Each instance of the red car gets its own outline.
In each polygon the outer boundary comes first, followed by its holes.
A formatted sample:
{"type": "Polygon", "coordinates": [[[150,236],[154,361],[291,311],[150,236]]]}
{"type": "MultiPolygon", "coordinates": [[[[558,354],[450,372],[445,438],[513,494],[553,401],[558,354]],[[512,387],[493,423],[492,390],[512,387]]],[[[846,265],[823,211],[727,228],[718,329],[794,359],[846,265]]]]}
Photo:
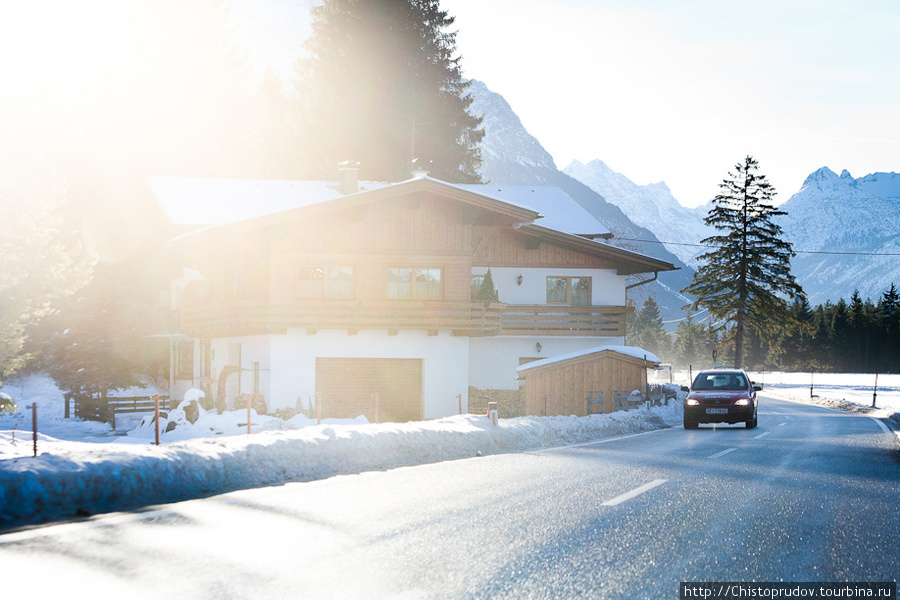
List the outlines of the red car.
{"type": "Polygon", "coordinates": [[[690,388],[685,387],[681,390],[689,392],[684,404],[684,429],[696,429],[700,423],[745,423],[747,429],[756,428],[758,420],[758,405],[756,392],[762,388],[754,384],[742,369],[716,369],[699,372],[690,388]]]}

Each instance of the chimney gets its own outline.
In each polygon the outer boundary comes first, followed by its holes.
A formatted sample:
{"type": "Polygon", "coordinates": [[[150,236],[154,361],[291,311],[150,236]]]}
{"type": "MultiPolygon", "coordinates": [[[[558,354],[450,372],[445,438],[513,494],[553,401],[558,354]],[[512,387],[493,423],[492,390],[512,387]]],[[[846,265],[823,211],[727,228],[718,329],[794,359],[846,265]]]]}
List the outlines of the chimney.
{"type": "Polygon", "coordinates": [[[429,171],[426,167],[431,166],[431,161],[419,163],[419,159],[414,159],[412,162],[411,177],[414,178],[424,177],[428,175],[429,171]]]}
{"type": "Polygon", "coordinates": [[[340,184],[340,192],[345,195],[358,193],[358,180],[359,162],[345,161],[339,164],[340,184]]]}

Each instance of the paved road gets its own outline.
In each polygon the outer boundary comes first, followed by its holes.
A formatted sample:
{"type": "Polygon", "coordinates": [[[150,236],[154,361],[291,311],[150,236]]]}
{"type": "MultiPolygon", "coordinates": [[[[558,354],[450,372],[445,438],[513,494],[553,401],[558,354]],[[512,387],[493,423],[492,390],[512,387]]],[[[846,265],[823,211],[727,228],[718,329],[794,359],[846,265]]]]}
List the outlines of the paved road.
{"type": "Polygon", "coordinates": [[[564,449],[484,457],[240,492],[176,504],[137,514],[121,514],[0,536],[0,567],[5,597],[38,598],[271,599],[284,598],[563,598],[678,598],[679,581],[895,581],[900,574],[900,465],[897,439],[873,419],[763,397],[758,428],[704,426],[691,432],[676,428],[564,449]]]}

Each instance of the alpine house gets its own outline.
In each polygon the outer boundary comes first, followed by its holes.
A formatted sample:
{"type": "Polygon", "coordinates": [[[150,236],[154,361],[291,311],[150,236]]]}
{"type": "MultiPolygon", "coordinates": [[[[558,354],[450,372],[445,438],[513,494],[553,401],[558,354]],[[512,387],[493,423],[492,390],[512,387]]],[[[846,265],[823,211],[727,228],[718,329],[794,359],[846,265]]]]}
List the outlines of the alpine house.
{"type": "Polygon", "coordinates": [[[560,189],[543,187],[451,184],[422,175],[396,184],[356,182],[354,172],[339,185],[323,182],[152,178],[150,187],[174,224],[195,226],[169,243],[182,274],[171,282],[172,308],[177,312],[180,341],[173,344],[172,393],[177,397],[190,387],[200,387],[222,404],[232,406],[243,393],[261,394],[268,411],[316,405],[323,417],[366,417],[371,420],[402,421],[435,418],[466,411],[469,385],[484,389],[517,389],[517,367],[529,361],[625,341],[626,275],[674,270],[674,265],[601,242],[610,232],[560,189]],[[478,295],[489,272],[497,296],[478,295]]]}

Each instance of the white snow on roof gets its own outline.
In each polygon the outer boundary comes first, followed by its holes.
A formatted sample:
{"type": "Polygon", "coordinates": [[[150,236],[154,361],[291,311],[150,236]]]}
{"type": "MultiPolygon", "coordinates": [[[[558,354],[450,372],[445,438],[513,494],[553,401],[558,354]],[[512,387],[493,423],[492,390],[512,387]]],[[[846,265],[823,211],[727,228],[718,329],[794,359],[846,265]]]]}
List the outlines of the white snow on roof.
{"type": "Polygon", "coordinates": [[[518,367],[517,371],[522,372],[531,369],[564,361],[604,351],[610,351],[642,360],[646,358],[648,363],[661,363],[662,361],[654,354],[648,351],[638,347],[615,345],[606,345],[578,351],[566,354],[558,355],[544,359],[527,363],[518,367]]]}
{"type": "MultiPolygon", "coordinates": [[[[336,181],[305,181],[283,180],[184,178],[172,177],[150,177],[148,181],[152,191],[169,219],[173,224],[207,226],[238,222],[337,199],[343,196],[336,181]]],[[[450,184],[435,179],[439,183],[481,195],[508,204],[532,210],[543,215],[535,223],[546,228],[577,235],[600,235],[609,233],[609,229],[604,226],[560,188],[544,186],[504,186],[480,184],[450,184]]],[[[359,183],[359,192],[365,192],[408,182],[395,183],[363,181],[359,183]]]]}
{"type": "MultiPolygon", "coordinates": [[[[237,222],[332,200],[342,197],[336,181],[304,181],[280,180],[179,178],[173,177],[149,177],[149,184],[160,205],[172,223],[183,225],[213,225],[237,222]]],[[[359,184],[360,192],[386,187],[389,183],[365,181],[359,184]]]]}
{"type": "Polygon", "coordinates": [[[543,216],[534,223],[546,228],[577,235],[599,235],[611,233],[609,229],[601,223],[571,197],[560,188],[545,186],[502,185],[482,184],[457,184],[456,187],[490,197],[494,199],[532,209],[543,216]]]}

